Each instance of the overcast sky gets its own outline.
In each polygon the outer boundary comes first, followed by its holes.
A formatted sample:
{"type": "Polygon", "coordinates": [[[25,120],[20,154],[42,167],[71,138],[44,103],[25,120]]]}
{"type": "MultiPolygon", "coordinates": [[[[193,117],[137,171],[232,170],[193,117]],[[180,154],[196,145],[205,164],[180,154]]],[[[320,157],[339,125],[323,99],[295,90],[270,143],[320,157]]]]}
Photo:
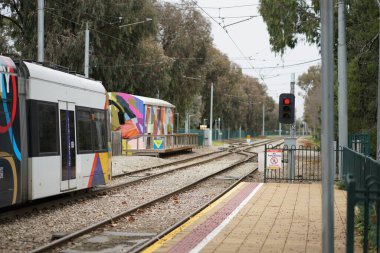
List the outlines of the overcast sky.
{"type": "MultiPolygon", "coordinates": [[[[297,47],[292,50],[288,49],[282,57],[276,55],[270,50],[269,37],[266,26],[258,11],[259,0],[198,0],[197,3],[205,12],[200,10],[205,17],[212,23],[212,36],[214,40],[214,46],[227,55],[230,59],[238,64],[243,68],[243,72],[248,75],[259,78],[262,82],[262,77],[267,86],[269,95],[277,102],[280,94],[290,92],[290,87],[291,73],[295,73],[296,79],[312,65],[320,64],[320,58],[319,49],[315,46],[310,46],[301,39],[297,47]],[[251,19],[243,22],[232,25],[230,24],[250,18],[252,16],[256,16],[251,19]],[[286,67],[286,65],[299,64],[299,65],[286,67]],[[229,34],[222,28],[224,25],[229,34]],[[309,62],[311,63],[300,64],[300,63],[309,62]],[[213,19],[208,16],[209,14],[213,19]],[[314,60],[318,61],[310,62],[314,60]]],[[[296,98],[297,118],[303,117],[303,98],[298,94],[302,91],[296,86],[296,98]]],[[[176,3],[180,3],[180,0],[164,0],[167,2],[176,3]]]]}

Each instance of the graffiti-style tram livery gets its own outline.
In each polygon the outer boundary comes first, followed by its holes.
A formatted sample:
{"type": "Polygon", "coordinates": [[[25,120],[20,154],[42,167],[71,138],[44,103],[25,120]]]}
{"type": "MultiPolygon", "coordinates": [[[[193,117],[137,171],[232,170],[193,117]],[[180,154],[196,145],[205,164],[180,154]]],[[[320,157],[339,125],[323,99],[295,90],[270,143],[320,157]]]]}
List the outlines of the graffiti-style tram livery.
{"type": "Polygon", "coordinates": [[[32,63],[22,61],[16,64],[9,58],[0,56],[0,74],[1,78],[0,87],[0,207],[17,204],[27,201],[59,194],[70,191],[88,188],[98,185],[107,184],[110,178],[111,170],[111,161],[107,130],[107,117],[108,101],[106,91],[100,82],[87,79],[32,63]]]}

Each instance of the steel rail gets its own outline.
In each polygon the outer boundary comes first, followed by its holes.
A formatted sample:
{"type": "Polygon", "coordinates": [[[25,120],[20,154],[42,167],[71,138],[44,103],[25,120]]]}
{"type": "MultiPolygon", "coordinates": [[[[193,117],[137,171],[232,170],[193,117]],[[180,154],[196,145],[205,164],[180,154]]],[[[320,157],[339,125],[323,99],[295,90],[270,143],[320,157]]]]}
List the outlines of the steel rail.
{"type": "MultiPolygon", "coordinates": [[[[225,150],[220,150],[192,157],[175,161],[168,163],[154,166],[146,168],[139,170],[133,171],[112,176],[112,178],[117,178],[131,175],[150,170],[160,168],[177,164],[186,162],[200,158],[204,157],[223,152],[231,152],[239,147],[232,147],[232,148],[225,150]]],[[[270,140],[263,140],[265,141],[256,142],[251,145],[252,146],[263,144],[269,141],[269,143],[274,141],[270,140]]],[[[245,144],[243,143],[238,143],[241,144],[245,144]]],[[[234,144],[229,144],[232,145],[234,144]]]]}
{"type": "MultiPolygon", "coordinates": [[[[272,140],[268,141],[267,139],[266,141],[259,143],[254,143],[253,145],[249,145],[244,147],[240,150],[238,150],[238,151],[220,155],[206,160],[186,165],[181,166],[170,170],[150,175],[148,175],[144,177],[137,178],[134,180],[127,182],[126,182],[111,186],[107,186],[101,189],[97,189],[90,192],[99,193],[101,193],[107,191],[113,190],[134,184],[144,180],[152,178],[171,173],[177,171],[185,169],[198,165],[209,163],[214,161],[220,158],[234,154],[248,155],[243,153],[244,152],[254,154],[258,154],[247,150],[257,147],[265,143],[270,143],[274,141],[272,140]]],[[[156,169],[156,167],[155,167],[150,170],[156,169]]],[[[162,166],[165,167],[167,166],[162,166]]]]}
{"type": "Polygon", "coordinates": [[[104,220],[92,225],[85,228],[72,233],[38,248],[29,252],[32,253],[43,252],[57,247],[62,244],[80,236],[90,232],[119,218],[126,216],[135,212],[139,209],[145,208],[153,205],[158,202],[169,198],[174,195],[184,191],[202,182],[219,174],[232,169],[246,162],[253,157],[246,154],[244,154],[246,157],[219,171],[211,174],[207,176],[185,186],[179,189],[173,191],[160,197],[120,213],[110,218],[104,220]]]}
{"type": "Polygon", "coordinates": [[[249,176],[258,170],[258,168],[256,168],[251,171],[245,175],[244,175],[221,193],[212,199],[212,200],[200,207],[189,215],[176,223],[159,234],[155,236],[146,242],[129,252],[134,253],[135,253],[139,252],[153,244],[167,235],[188,221],[203,210],[219,199],[235,187],[249,176]]]}
{"type": "MultiPolygon", "coordinates": [[[[279,139],[273,140],[267,140],[250,144],[243,147],[235,147],[227,151],[232,152],[225,154],[205,160],[183,166],[178,167],[171,170],[142,177],[136,179],[131,181],[118,184],[111,186],[106,186],[99,188],[86,189],[82,191],[72,192],[66,194],[74,194],[69,196],[63,196],[63,198],[59,198],[59,195],[50,197],[51,198],[57,197],[60,199],[54,199],[47,202],[40,202],[33,204],[33,203],[25,207],[24,206],[18,209],[11,209],[7,211],[0,214],[0,218],[8,218],[13,217],[18,215],[22,215],[35,209],[40,209],[44,208],[48,206],[54,206],[63,203],[79,199],[90,194],[95,194],[102,193],[135,184],[141,181],[184,169],[197,165],[208,163],[225,156],[235,154],[241,151],[233,152],[235,149],[241,148],[249,153],[249,149],[259,146],[266,143],[274,142],[279,139]]],[[[220,153],[218,152],[220,151],[209,153],[199,156],[180,160],[172,163],[164,164],[143,169],[135,172],[136,173],[122,174],[122,176],[126,176],[150,170],[157,169],[164,167],[168,167],[179,163],[193,160],[214,154],[220,153]]]]}

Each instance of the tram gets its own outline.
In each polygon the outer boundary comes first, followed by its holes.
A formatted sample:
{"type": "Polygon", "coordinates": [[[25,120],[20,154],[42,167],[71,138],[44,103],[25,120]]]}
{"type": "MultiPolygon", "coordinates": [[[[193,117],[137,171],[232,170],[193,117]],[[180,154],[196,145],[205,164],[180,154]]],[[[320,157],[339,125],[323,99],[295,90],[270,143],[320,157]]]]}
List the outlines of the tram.
{"type": "Polygon", "coordinates": [[[111,179],[111,156],[107,116],[108,104],[107,92],[101,83],[35,63],[23,61],[15,62],[11,58],[0,56],[0,74],[1,78],[0,89],[0,207],[18,204],[28,201],[105,184],[111,179]]]}

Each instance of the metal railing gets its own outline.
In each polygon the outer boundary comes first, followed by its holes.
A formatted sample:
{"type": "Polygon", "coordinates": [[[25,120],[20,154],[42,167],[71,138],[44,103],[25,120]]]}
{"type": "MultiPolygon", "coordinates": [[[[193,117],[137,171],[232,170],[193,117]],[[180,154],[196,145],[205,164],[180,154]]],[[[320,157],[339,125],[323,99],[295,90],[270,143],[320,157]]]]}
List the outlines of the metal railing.
{"type": "Polygon", "coordinates": [[[370,135],[366,133],[362,133],[358,134],[349,134],[348,137],[348,147],[349,147],[353,150],[366,155],[370,155],[371,154],[370,143],[370,135]]]}
{"type": "Polygon", "coordinates": [[[132,150],[164,150],[173,149],[190,146],[191,147],[198,147],[198,134],[189,133],[185,134],[180,134],[158,135],[141,135],[134,137],[130,139],[123,139],[123,151],[128,152],[132,150]]]}
{"type": "Polygon", "coordinates": [[[354,249],[364,252],[379,252],[380,248],[380,220],[378,216],[380,209],[380,163],[367,156],[344,147],[343,156],[343,170],[347,191],[347,252],[354,252],[354,249]]]}
{"type": "MultiPolygon", "coordinates": [[[[318,147],[295,146],[289,147],[285,145],[280,147],[281,146],[277,146],[265,145],[264,168],[264,182],[271,181],[279,182],[284,181],[295,181],[299,182],[320,181],[322,180],[321,153],[318,147]],[[276,149],[282,152],[281,166],[273,169],[269,168],[267,162],[267,151],[270,149],[276,149]]],[[[336,175],[335,177],[338,181],[339,175],[338,164],[335,160],[335,166],[336,175]]],[[[342,152],[342,148],[334,151],[337,153],[342,152]]]]}

